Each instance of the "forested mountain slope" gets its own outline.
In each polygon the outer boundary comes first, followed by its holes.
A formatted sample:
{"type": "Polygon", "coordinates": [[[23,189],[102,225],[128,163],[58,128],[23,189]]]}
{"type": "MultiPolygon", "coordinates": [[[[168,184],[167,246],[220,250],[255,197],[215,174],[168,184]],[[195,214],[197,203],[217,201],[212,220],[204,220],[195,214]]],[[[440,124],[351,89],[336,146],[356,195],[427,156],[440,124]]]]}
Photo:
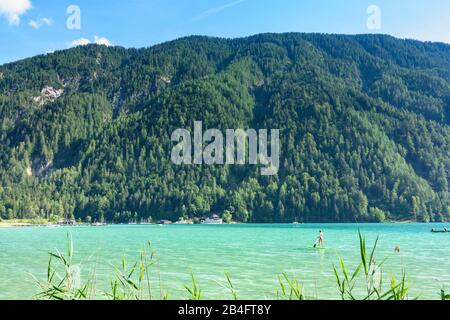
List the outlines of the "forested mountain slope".
{"type": "Polygon", "coordinates": [[[72,216],[77,218],[121,222],[151,218],[176,220],[182,216],[191,218],[230,211],[236,221],[262,222],[361,221],[399,220],[438,221],[450,219],[450,45],[404,40],[382,35],[354,35],[288,34],[263,34],[241,39],[221,39],[205,37],[189,37],[144,49],[129,49],[91,45],[79,47],[0,66],[0,218],[72,216]],[[177,128],[192,128],[196,120],[202,120],[205,128],[280,129],[281,149],[279,174],[275,176],[261,176],[257,166],[216,166],[174,165],[171,161],[171,132],[177,128]]]}

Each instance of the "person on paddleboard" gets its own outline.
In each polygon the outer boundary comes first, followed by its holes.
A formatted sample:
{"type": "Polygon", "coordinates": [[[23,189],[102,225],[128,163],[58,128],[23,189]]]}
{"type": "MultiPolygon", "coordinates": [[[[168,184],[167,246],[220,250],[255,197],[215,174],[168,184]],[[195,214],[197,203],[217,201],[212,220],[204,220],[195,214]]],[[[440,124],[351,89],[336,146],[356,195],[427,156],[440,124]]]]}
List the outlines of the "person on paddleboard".
{"type": "Polygon", "coordinates": [[[323,247],[324,245],[324,238],[322,230],[319,230],[319,235],[315,244],[314,243],[314,247],[318,247],[316,246],[319,245],[319,247],[323,247]]]}

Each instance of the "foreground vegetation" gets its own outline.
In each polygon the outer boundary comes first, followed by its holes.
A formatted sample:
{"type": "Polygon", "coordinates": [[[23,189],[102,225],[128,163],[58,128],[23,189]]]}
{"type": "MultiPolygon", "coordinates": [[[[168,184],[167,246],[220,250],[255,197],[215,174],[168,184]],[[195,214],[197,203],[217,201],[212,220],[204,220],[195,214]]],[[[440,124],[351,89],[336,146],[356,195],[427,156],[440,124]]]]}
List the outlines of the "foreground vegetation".
{"type": "MultiPolygon", "coordinates": [[[[47,277],[45,281],[35,278],[40,290],[34,299],[59,300],[81,300],[100,299],[123,300],[150,300],[154,299],[165,300],[171,298],[165,290],[161,281],[161,273],[150,242],[143,248],[137,261],[129,266],[123,257],[120,266],[115,268],[115,272],[110,284],[110,290],[98,293],[96,289],[95,276],[95,270],[91,271],[87,280],[81,282],[81,276],[78,269],[74,266],[74,252],[71,237],[68,233],[67,238],[67,249],[65,253],[58,251],[50,253],[47,269],[47,277]],[[156,274],[159,283],[155,285],[152,281],[151,274],[156,274]]],[[[342,300],[401,300],[416,299],[420,297],[410,297],[408,293],[410,288],[404,270],[398,280],[393,274],[385,284],[385,274],[382,268],[384,262],[376,263],[376,257],[377,239],[371,249],[367,248],[364,236],[359,233],[359,239],[360,261],[354,270],[349,270],[341,256],[339,266],[332,266],[335,275],[337,292],[342,300]]],[[[275,299],[294,300],[321,299],[319,297],[313,297],[304,292],[304,288],[296,277],[290,277],[287,273],[283,273],[278,277],[279,287],[274,294],[275,299]]],[[[185,284],[186,298],[190,300],[200,300],[204,298],[201,287],[192,273],[190,284],[185,284]]],[[[235,288],[229,274],[225,273],[224,284],[217,282],[220,286],[228,290],[229,298],[223,298],[237,300],[240,292],[235,288]]],[[[450,300],[450,295],[441,289],[441,300],[450,300]]]]}
{"type": "Polygon", "coordinates": [[[230,212],[236,222],[382,221],[386,220],[442,221],[450,218],[449,174],[450,170],[450,45],[397,39],[382,35],[352,35],[293,34],[266,34],[234,40],[203,37],[188,37],[145,49],[129,49],[91,45],[75,48],[0,66],[0,219],[44,217],[49,220],[60,217],[97,221],[119,222],[168,219],[176,221],[181,217],[192,219],[215,213],[230,212]],[[191,129],[195,120],[202,120],[205,128],[280,129],[281,151],[279,175],[274,177],[261,177],[256,166],[175,166],[170,161],[172,131],[177,128],[191,129]]]}

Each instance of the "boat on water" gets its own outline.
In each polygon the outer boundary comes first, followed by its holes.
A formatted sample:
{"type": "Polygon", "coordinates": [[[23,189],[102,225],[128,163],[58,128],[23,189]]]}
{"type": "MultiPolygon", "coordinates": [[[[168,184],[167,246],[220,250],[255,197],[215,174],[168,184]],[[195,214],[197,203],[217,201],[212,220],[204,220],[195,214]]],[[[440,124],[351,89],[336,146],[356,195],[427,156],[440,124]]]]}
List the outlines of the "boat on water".
{"type": "Polygon", "coordinates": [[[214,214],[209,218],[207,218],[200,221],[200,224],[223,224],[223,220],[216,214],[214,214]]]}
{"type": "Polygon", "coordinates": [[[180,220],[174,223],[174,224],[179,225],[184,225],[193,224],[192,222],[188,220],[182,220],[184,219],[180,220]]]}
{"type": "Polygon", "coordinates": [[[431,229],[431,232],[434,233],[447,233],[450,231],[446,228],[442,228],[444,229],[431,229]]]}
{"type": "Polygon", "coordinates": [[[100,227],[108,225],[105,223],[96,222],[98,223],[92,223],[91,226],[96,227],[100,227]]]}
{"type": "Polygon", "coordinates": [[[168,225],[173,224],[173,222],[169,220],[161,220],[156,224],[161,225],[168,225]]]}

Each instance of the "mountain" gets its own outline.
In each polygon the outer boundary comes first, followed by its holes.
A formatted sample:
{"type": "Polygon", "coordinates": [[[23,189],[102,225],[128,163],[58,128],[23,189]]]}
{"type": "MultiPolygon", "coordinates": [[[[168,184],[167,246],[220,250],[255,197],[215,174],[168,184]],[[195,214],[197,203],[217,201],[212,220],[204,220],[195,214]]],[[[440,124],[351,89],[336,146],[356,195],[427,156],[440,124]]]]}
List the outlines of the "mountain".
{"type": "Polygon", "coordinates": [[[450,220],[450,45],[403,40],[384,35],[334,35],[289,33],[285,34],[264,34],[238,39],[227,39],[193,36],[142,49],[87,45],[0,66],[0,215],[1,219],[73,216],[78,219],[123,222],[150,218],[157,219],[199,218],[215,213],[231,213],[236,221],[261,222],[324,221],[341,222],[397,220],[440,221],[450,220]],[[204,128],[280,129],[280,165],[278,175],[262,176],[257,165],[176,165],[171,162],[171,133],[178,128],[193,130],[194,121],[203,121],[204,128]]]}

